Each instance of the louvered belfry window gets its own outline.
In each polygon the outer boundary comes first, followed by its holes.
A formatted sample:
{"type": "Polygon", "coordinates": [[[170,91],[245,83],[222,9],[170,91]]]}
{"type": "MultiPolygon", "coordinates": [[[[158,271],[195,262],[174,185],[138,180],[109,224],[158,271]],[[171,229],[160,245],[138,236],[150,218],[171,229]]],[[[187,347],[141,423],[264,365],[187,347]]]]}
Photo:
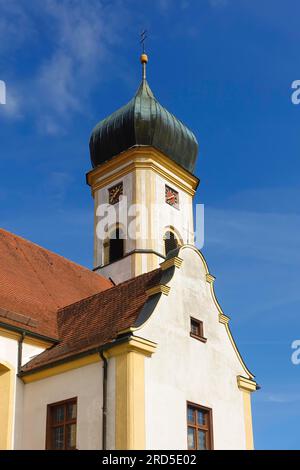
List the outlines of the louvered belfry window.
{"type": "Polygon", "coordinates": [[[120,259],[124,256],[124,238],[120,229],[118,228],[117,228],[114,235],[109,241],[109,263],[111,263],[120,259]]]}
{"type": "Polygon", "coordinates": [[[164,240],[165,242],[165,252],[166,256],[167,256],[169,252],[177,248],[178,246],[178,242],[176,237],[174,233],[169,231],[167,232],[166,232],[164,240]]]}

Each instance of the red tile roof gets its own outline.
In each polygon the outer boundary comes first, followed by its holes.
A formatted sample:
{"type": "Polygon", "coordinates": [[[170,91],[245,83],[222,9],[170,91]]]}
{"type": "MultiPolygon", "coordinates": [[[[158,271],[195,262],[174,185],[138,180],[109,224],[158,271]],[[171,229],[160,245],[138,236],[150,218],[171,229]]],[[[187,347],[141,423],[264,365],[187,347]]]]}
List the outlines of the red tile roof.
{"type": "Polygon", "coordinates": [[[0,228],[0,322],[23,328],[32,332],[58,339],[57,316],[57,310],[87,297],[111,288],[113,284],[103,277],[35,244],[4,230],[0,228]]]}
{"type": "Polygon", "coordinates": [[[121,331],[126,329],[133,325],[148,298],[146,290],[158,284],[161,277],[161,268],[139,276],[101,293],[97,294],[66,307],[62,309],[58,312],[58,332],[61,342],[57,345],[49,349],[37,356],[22,368],[23,373],[44,366],[49,366],[53,363],[59,360],[65,359],[79,353],[90,350],[96,347],[101,346],[115,339],[121,331]]]}

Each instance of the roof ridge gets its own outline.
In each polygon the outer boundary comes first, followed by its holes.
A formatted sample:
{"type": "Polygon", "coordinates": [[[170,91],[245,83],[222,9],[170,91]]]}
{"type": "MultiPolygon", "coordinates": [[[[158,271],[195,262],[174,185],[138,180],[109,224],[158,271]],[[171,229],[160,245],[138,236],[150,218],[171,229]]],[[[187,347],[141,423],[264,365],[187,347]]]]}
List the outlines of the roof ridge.
{"type": "Polygon", "coordinates": [[[135,277],[133,277],[119,284],[115,285],[108,289],[98,292],[87,297],[81,299],[75,302],[58,309],[56,313],[60,313],[67,309],[71,306],[82,303],[84,301],[86,301],[94,297],[96,297],[102,294],[110,292],[110,293],[114,292],[117,288],[124,287],[125,285],[137,280],[138,279],[156,271],[161,271],[161,268],[157,268],[153,270],[145,273],[143,273],[135,277]]]}
{"type": "Polygon", "coordinates": [[[157,272],[161,270],[161,268],[155,268],[155,269],[138,275],[122,282],[121,283],[116,285],[115,287],[123,286],[123,285],[139,278],[143,276],[149,275],[150,273],[154,273],[156,270],[157,272]]]}

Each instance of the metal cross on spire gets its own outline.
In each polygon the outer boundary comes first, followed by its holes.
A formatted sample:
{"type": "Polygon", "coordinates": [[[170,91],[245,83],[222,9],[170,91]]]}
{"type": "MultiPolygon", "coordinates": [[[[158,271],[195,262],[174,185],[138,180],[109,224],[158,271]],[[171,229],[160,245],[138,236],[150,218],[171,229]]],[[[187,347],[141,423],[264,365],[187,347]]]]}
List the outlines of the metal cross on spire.
{"type": "Polygon", "coordinates": [[[143,30],[141,34],[141,38],[140,42],[142,46],[142,48],[141,61],[143,69],[143,74],[142,76],[143,80],[146,80],[146,65],[148,61],[148,57],[146,53],[145,52],[145,41],[147,38],[147,30],[143,30]]]}
{"type": "Polygon", "coordinates": [[[140,36],[141,36],[141,38],[140,42],[142,46],[142,53],[145,54],[145,42],[148,36],[147,35],[147,30],[143,30],[140,36]]]}

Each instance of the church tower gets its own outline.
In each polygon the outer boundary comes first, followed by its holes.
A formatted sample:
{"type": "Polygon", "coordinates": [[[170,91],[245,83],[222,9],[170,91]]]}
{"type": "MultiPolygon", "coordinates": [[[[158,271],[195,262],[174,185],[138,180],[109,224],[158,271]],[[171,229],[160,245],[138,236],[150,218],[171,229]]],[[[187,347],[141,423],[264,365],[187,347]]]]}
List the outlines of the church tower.
{"type": "Polygon", "coordinates": [[[155,269],[163,262],[170,251],[181,245],[194,243],[193,198],[199,181],[193,174],[198,151],[198,143],[193,133],[180,121],[160,104],[152,92],[146,79],[147,56],[144,52],[141,56],[142,70],[142,81],[134,97],[124,106],[96,125],[90,139],[90,152],[93,169],[87,174],[87,181],[91,188],[95,204],[94,255],[94,270],[118,283],[155,269]]]}

